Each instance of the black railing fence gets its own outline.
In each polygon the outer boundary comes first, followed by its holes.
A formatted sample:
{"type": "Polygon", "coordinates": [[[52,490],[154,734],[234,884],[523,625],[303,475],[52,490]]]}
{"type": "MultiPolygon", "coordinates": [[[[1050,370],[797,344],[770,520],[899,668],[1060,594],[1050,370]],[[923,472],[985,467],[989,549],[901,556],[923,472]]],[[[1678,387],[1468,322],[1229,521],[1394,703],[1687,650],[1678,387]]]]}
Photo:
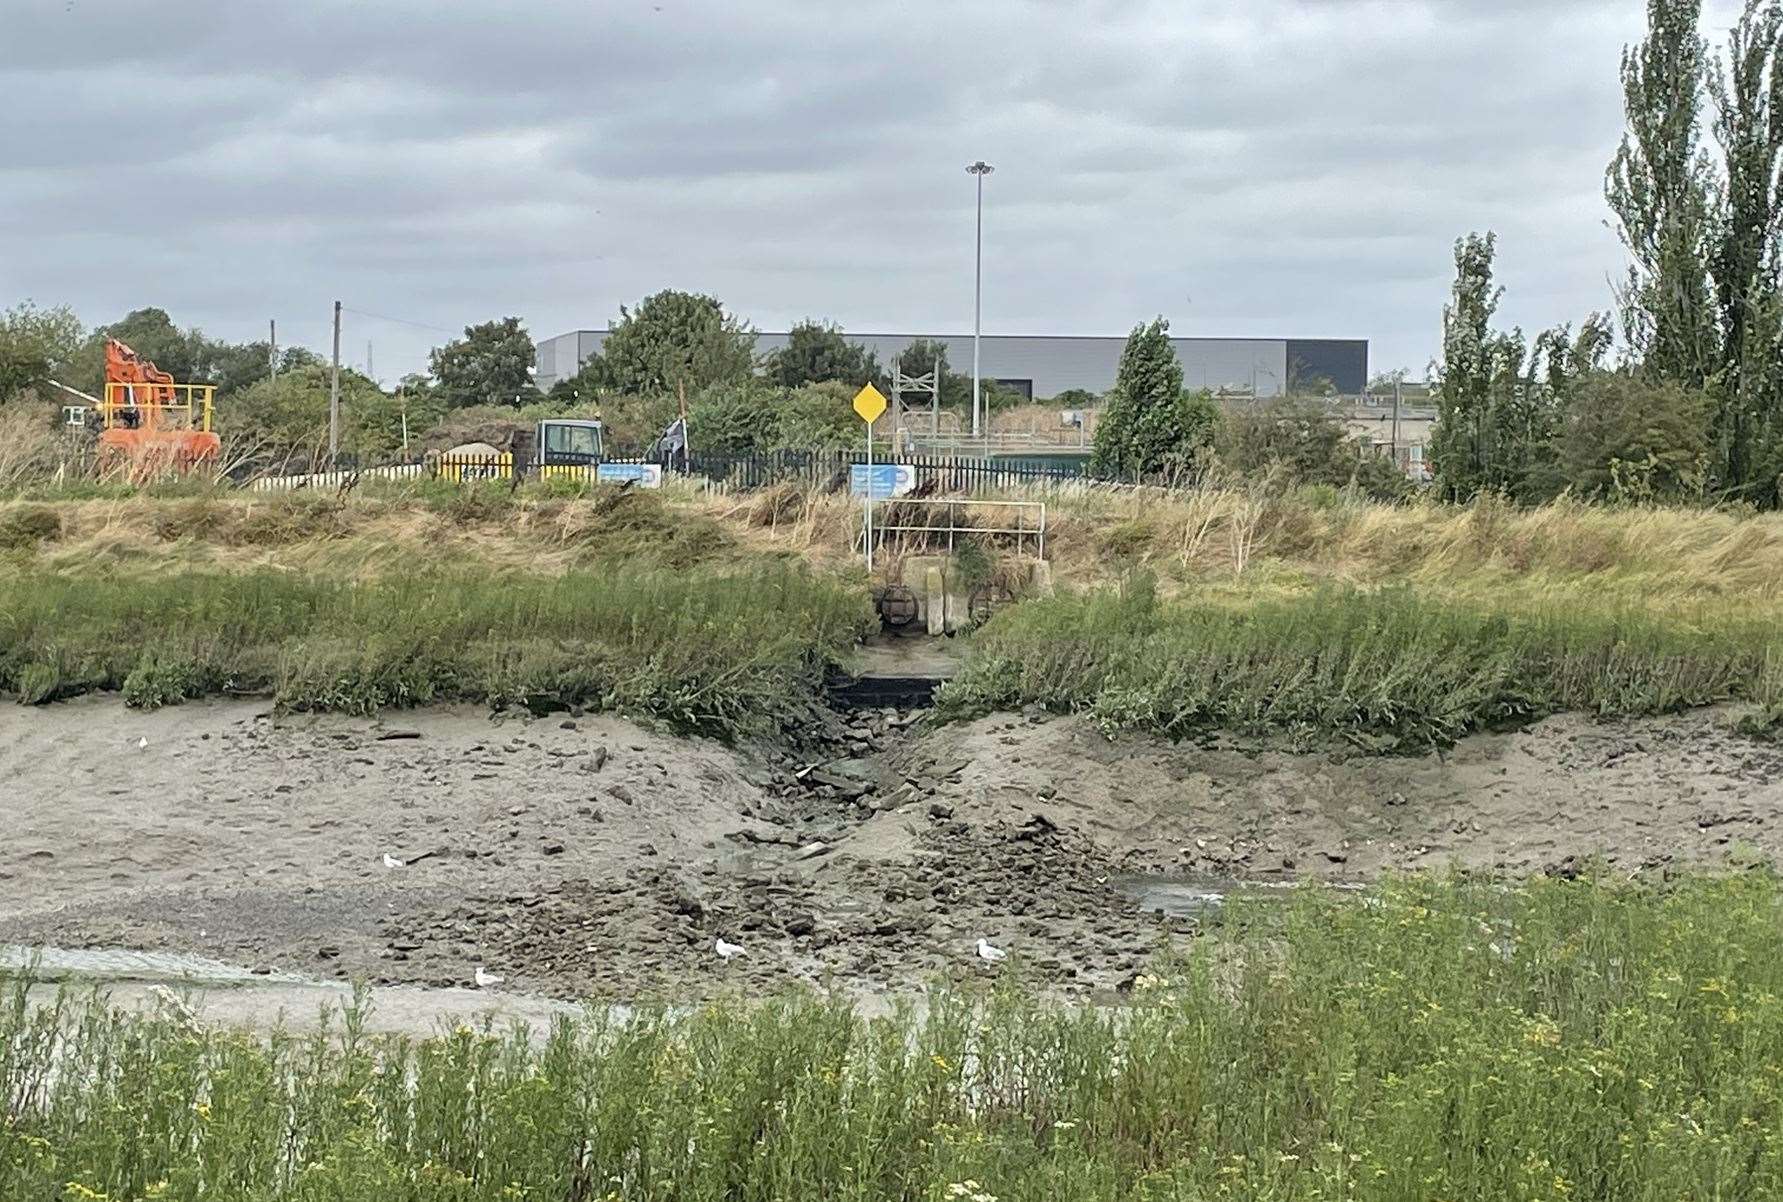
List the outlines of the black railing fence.
{"type": "MultiPolygon", "coordinates": [[[[852,469],[868,462],[863,452],[776,451],[745,455],[695,454],[671,457],[663,466],[666,472],[704,478],[713,483],[747,491],[784,482],[847,489],[852,469]]],[[[1058,464],[1008,459],[973,459],[903,455],[892,458],[877,456],[872,462],[882,470],[891,465],[910,469],[913,487],[920,491],[966,492],[1034,483],[1078,481],[1086,478],[1083,464],[1058,464]]]]}
{"type": "MultiPolygon", "coordinates": [[[[453,481],[504,480],[533,477],[581,482],[640,480],[651,484],[670,477],[704,482],[710,487],[747,492],[782,483],[839,491],[849,489],[853,468],[868,463],[863,452],[791,450],[742,455],[678,454],[657,461],[638,457],[606,459],[602,464],[531,463],[510,453],[439,455],[420,460],[342,465],[333,469],[294,473],[264,470],[241,482],[255,490],[343,487],[367,481],[437,478],[453,481]]],[[[890,490],[884,473],[899,468],[896,491],[899,495],[966,494],[1021,486],[1091,482],[1081,462],[1041,462],[1017,459],[902,456],[890,462],[876,456],[876,494],[890,490]]]]}

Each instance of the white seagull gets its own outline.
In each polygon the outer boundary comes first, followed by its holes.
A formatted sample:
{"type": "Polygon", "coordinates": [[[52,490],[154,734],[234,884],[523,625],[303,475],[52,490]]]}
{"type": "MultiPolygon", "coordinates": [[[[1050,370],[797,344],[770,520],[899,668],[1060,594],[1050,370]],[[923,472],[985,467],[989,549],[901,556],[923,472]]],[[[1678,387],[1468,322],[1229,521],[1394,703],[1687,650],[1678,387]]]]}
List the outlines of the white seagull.
{"type": "Polygon", "coordinates": [[[990,963],[1002,962],[1007,956],[1008,952],[992,945],[985,939],[981,937],[977,940],[976,951],[977,955],[980,959],[990,963]]]}
{"type": "Polygon", "coordinates": [[[145,736],[138,738],[137,745],[138,750],[145,750],[148,745],[148,741],[145,736]]]}
{"type": "Polygon", "coordinates": [[[715,952],[727,962],[737,956],[744,954],[745,950],[742,946],[728,942],[720,935],[715,942],[715,952]]]}
{"type": "Polygon", "coordinates": [[[505,977],[487,972],[483,966],[477,965],[474,972],[474,982],[480,988],[487,988],[504,983],[505,977]]]}
{"type": "Polygon", "coordinates": [[[383,866],[387,869],[394,869],[401,868],[406,866],[406,862],[386,852],[382,857],[383,866]]]}

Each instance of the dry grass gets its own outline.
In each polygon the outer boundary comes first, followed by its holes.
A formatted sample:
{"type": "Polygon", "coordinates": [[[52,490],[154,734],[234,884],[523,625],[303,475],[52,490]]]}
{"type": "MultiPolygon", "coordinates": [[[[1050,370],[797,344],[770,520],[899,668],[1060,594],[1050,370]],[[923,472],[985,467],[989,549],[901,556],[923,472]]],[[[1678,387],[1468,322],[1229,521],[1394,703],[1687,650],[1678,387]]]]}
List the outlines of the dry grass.
{"type": "MultiPolygon", "coordinates": [[[[1680,606],[1770,609],[1783,585],[1783,515],[1685,509],[1605,508],[1567,500],[1529,510],[1488,500],[1469,506],[1377,504],[1325,489],[1290,491],[1265,482],[1171,493],[1065,486],[1003,493],[1048,502],[1048,552],[1062,583],[1091,585],[1118,580],[1138,568],[1156,574],[1163,594],[1241,597],[1298,595],[1321,587],[1408,584],[1429,597],[1506,605],[1583,603],[1664,610],[1680,606]]],[[[35,568],[62,572],[124,568],[144,572],[274,568],[357,577],[428,566],[474,565],[551,575],[636,558],[675,567],[797,557],[823,569],[845,569],[858,553],[859,512],[849,497],[788,484],[745,495],[716,495],[681,485],[661,492],[564,496],[529,490],[446,491],[435,495],[249,495],[217,492],[195,497],[0,502],[0,551],[35,568]]]]}
{"type": "Polygon", "coordinates": [[[295,494],[275,496],[223,495],[181,499],[142,498],[0,503],[0,529],[40,530],[43,513],[60,516],[59,531],[32,541],[31,567],[59,573],[125,569],[142,574],[274,568],[339,577],[368,578],[390,572],[467,567],[556,575],[620,560],[652,562],[667,567],[735,564],[762,558],[712,517],[650,494],[632,492],[595,501],[546,497],[491,500],[486,506],[467,494],[465,504],[428,505],[380,498],[295,494]]]}
{"type": "Polygon", "coordinates": [[[1160,495],[1085,490],[1056,496],[1049,514],[1049,541],[1063,579],[1105,579],[1136,567],[1155,572],[1169,591],[1235,588],[1244,592],[1300,592],[1325,584],[1411,584],[1427,595],[1502,601],[1561,601],[1570,595],[1660,607],[1683,601],[1773,604],[1783,583],[1783,515],[1658,508],[1612,509],[1565,500],[1534,509],[1519,509],[1488,499],[1469,506],[1371,503],[1324,490],[1285,492],[1257,485],[1160,495]]]}

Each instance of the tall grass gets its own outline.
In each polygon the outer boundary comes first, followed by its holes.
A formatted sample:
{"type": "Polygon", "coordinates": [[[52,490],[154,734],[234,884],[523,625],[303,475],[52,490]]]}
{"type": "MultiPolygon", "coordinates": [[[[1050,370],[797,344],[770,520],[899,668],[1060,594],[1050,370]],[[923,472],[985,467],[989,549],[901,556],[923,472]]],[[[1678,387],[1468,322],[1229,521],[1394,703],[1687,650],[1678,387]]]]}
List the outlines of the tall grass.
{"type": "MultiPolygon", "coordinates": [[[[1474,604],[1551,604],[1638,607],[1664,612],[1678,605],[1775,606],[1783,597],[1783,515],[1703,510],[1592,506],[1569,500],[1523,510],[1489,498],[1470,505],[1374,503],[1326,488],[1277,489],[1251,486],[1140,493],[1073,486],[1011,492],[1048,503],[1048,550],[1059,580],[1086,585],[1114,580],[1136,567],[1152,571],[1165,592],[1219,590],[1242,596],[1292,595],[1326,585],[1411,585],[1428,594],[1474,604]]],[[[35,538],[36,562],[62,568],[91,559],[238,566],[266,562],[374,572],[392,556],[377,553],[392,546],[438,559],[473,556],[519,570],[553,571],[621,558],[679,567],[781,555],[834,566],[853,561],[860,527],[858,502],[822,489],[785,485],[742,496],[709,495],[682,481],[656,492],[598,487],[573,496],[554,485],[461,487],[438,481],[367,482],[346,493],[234,494],[168,483],[168,495],[110,495],[87,500],[0,501],[0,558],[54,514],[57,535],[35,538]]]]}
{"type": "Polygon", "coordinates": [[[1050,499],[1048,539],[1064,575],[1092,579],[1139,566],[1155,572],[1166,586],[1221,584],[1247,592],[1300,592],[1316,584],[1412,584],[1426,592],[1479,602],[1511,599],[1596,604],[1609,597],[1620,603],[1661,609],[1678,603],[1723,600],[1774,605],[1783,589],[1783,515],[1746,510],[1593,505],[1568,498],[1524,509],[1489,496],[1464,506],[1424,501],[1389,505],[1325,487],[1283,489],[1257,480],[1242,486],[1214,486],[1171,492],[1061,489],[1050,499]]]}
{"type": "Polygon", "coordinates": [[[997,616],[975,639],[963,670],[941,693],[943,708],[960,715],[1037,703],[1060,712],[1089,712],[1108,729],[1146,729],[1176,737],[1209,728],[1339,734],[1373,746],[1425,747],[1450,743],[1465,733],[1566,709],[1618,715],[1654,714],[1736,699],[1771,703],[1779,694],[1783,625],[1774,619],[1694,623],[1686,612],[1662,617],[1639,610],[1546,609],[1498,612],[1436,601],[1403,588],[1376,591],[1330,588],[1303,596],[1232,602],[1206,599],[1159,602],[1142,576],[1127,592],[1063,596],[1025,604],[997,616]]]}
{"type": "Polygon", "coordinates": [[[460,1027],[423,1040],[369,1035],[357,1010],[315,1035],[261,1037],[199,1027],[172,1005],[142,1016],[65,994],[53,1008],[33,1009],[18,982],[0,1008],[0,1198],[378,1201],[398,1199],[855,1199],[859,1200],[1242,1199],[1762,1200],[1783,1197],[1783,898],[1774,878],[1687,881],[1669,893],[1542,880],[1515,890],[1416,878],[1379,889],[1362,904],[1308,891],[1275,920],[1261,914],[1230,929],[1217,949],[1143,979],[1135,1005],[1118,1009],[1054,1007],[1007,983],[986,997],[938,991],[922,1009],[869,1020],[839,1000],[798,994],[767,1004],[621,1014],[596,1008],[540,1037],[460,1027]]]}
{"type": "Polygon", "coordinates": [[[546,708],[577,706],[661,717],[683,728],[733,734],[789,729],[808,719],[825,671],[853,643],[869,616],[866,596],[794,568],[772,567],[741,573],[620,572],[543,577],[489,572],[429,573],[417,570],[361,582],[298,577],[279,572],[183,573],[170,578],[27,575],[6,580],[0,607],[0,689],[31,703],[97,690],[120,690],[131,704],[152,706],[229,691],[269,692],[289,708],[367,712],[384,707],[459,700],[546,708]]]}

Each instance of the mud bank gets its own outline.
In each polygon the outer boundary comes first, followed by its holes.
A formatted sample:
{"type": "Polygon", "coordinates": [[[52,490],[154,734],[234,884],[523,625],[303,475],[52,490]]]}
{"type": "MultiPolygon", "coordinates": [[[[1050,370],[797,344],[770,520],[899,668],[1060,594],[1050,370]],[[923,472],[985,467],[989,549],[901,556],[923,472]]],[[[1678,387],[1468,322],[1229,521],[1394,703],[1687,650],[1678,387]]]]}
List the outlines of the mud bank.
{"type": "Polygon", "coordinates": [[[1160,946],[1195,935],[1201,916],[1149,914],[1122,889],[1127,877],[1168,872],[1235,880],[1366,880],[1386,871],[1454,865],[1512,873],[1571,872],[1592,855],[1629,874],[1690,866],[1734,870],[1783,853],[1783,753],[1734,735],[1718,712],[1606,725],[1567,715],[1513,734],[1479,736],[1440,756],[1382,758],[1342,752],[1307,754],[1219,738],[1198,746],[1127,737],[1113,744],[1081,720],[1014,714],[932,731],[891,710],[857,715],[828,761],[673,737],[613,718],[493,719],[483,712],[432,710],[369,719],[270,715],[260,703],[208,703],[143,714],[94,698],[41,709],[0,709],[0,795],[7,809],[0,847],[0,942],[175,950],[323,980],[362,977],[392,985],[466,986],[480,964],[520,992],[633,1000],[757,991],[798,979],[876,994],[988,971],[972,950],[981,936],[1010,949],[1031,977],[1071,995],[1119,989],[1160,946]],[[712,950],[719,935],[746,951],[728,962],[712,950]]]}

